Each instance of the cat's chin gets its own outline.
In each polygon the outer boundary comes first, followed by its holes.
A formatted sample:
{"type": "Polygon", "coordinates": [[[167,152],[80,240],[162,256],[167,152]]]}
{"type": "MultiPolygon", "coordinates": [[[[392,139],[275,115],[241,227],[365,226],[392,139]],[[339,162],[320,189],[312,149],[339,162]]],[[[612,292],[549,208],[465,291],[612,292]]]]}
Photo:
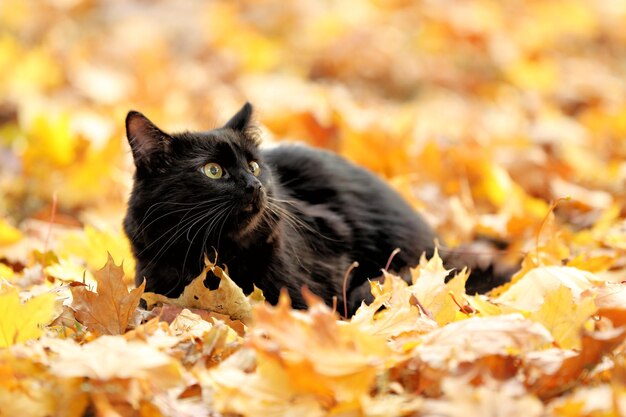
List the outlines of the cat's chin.
{"type": "Polygon", "coordinates": [[[238,228],[235,234],[240,238],[245,236],[254,231],[259,225],[263,217],[264,208],[262,205],[252,204],[241,209],[238,221],[238,228]]]}

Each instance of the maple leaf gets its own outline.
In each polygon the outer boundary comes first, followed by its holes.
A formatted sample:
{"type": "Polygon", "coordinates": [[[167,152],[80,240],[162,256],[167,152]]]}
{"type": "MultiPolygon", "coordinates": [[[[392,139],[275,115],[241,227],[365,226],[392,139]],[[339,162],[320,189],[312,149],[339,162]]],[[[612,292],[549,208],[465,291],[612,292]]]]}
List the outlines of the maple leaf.
{"type": "Polygon", "coordinates": [[[459,309],[450,294],[451,293],[458,297],[465,296],[465,283],[468,278],[467,272],[463,270],[446,283],[445,281],[450,271],[444,268],[442,259],[439,256],[437,250],[435,253],[431,259],[427,261],[423,255],[418,266],[418,267],[412,270],[413,280],[413,284],[407,288],[417,299],[421,304],[432,316],[439,325],[444,325],[455,320],[459,309]]]}
{"type": "Polygon", "coordinates": [[[95,273],[95,278],[97,282],[97,292],[90,291],[83,285],[70,287],[73,299],[71,307],[75,310],[77,320],[89,328],[101,334],[116,335],[123,334],[126,330],[130,320],[138,305],[145,286],[145,282],[139,287],[129,291],[123,279],[124,274],[121,266],[116,266],[113,259],[110,255],[104,267],[95,273]]]}
{"type": "Polygon", "coordinates": [[[31,298],[22,304],[20,298],[16,289],[11,288],[0,294],[0,348],[10,346],[16,343],[39,337],[43,332],[43,327],[52,321],[55,315],[55,304],[56,298],[54,294],[49,293],[36,296],[31,298]]]}
{"type": "Polygon", "coordinates": [[[591,288],[601,280],[589,272],[570,267],[556,266],[542,266],[530,270],[498,297],[495,301],[502,304],[522,310],[531,311],[535,311],[539,309],[544,302],[546,296],[550,293],[558,290],[561,286],[565,286],[571,290],[574,297],[578,300],[582,292],[591,288]]]}
{"type": "Polygon", "coordinates": [[[157,303],[170,304],[185,308],[194,308],[207,310],[230,316],[232,319],[239,320],[245,324],[249,324],[252,316],[252,305],[264,300],[262,292],[256,288],[250,295],[245,296],[242,289],[233,281],[223,269],[215,265],[209,264],[200,275],[185,287],[182,294],[176,299],[172,299],[159,294],[145,293],[143,297],[149,308],[157,303]],[[218,288],[214,290],[210,290],[203,284],[209,271],[217,277],[220,281],[218,288]]]}
{"type": "Polygon", "coordinates": [[[384,275],[384,281],[381,289],[374,289],[380,285],[377,281],[371,283],[375,297],[374,301],[368,305],[363,303],[352,317],[350,323],[357,326],[362,330],[370,334],[385,337],[393,337],[409,332],[421,334],[429,332],[438,327],[437,323],[422,312],[417,304],[413,295],[408,289],[408,284],[401,278],[383,271],[384,275]]]}
{"type": "Polygon", "coordinates": [[[585,323],[597,309],[592,297],[585,297],[580,300],[576,300],[573,296],[572,292],[568,287],[561,285],[557,290],[548,292],[544,298],[544,302],[539,310],[533,313],[530,317],[536,321],[544,325],[552,334],[556,343],[561,347],[565,349],[580,348],[580,331],[585,323]]]}

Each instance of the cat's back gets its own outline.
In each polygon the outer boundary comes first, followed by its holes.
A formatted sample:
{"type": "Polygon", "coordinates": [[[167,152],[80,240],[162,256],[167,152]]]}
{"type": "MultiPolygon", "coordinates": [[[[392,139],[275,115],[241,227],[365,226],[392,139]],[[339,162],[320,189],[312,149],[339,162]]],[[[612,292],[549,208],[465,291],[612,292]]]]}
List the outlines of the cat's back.
{"type": "Polygon", "coordinates": [[[433,231],[399,194],[375,174],[350,162],[334,153],[302,145],[295,144],[278,146],[263,150],[265,161],[272,169],[275,179],[291,198],[316,206],[322,206],[342,217],[352,233],[352,238],[345,244],[352,252],[352,258],[362,264],[359,268],[364,274],[372,276],[378,274],[385,264],[392,251],[399,247],[402,252],[396,256],[391,269],[399,270],[407,265],[415,265],[423,251],[431,253],[436,237],[433,231]]]}

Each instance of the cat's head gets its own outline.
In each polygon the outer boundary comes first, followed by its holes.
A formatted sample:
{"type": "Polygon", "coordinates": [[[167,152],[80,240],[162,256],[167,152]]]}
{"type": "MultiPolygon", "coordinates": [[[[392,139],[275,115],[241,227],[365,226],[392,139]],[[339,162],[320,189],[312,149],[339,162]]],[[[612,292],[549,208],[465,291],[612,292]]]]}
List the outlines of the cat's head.
{"type": "Polygon", "coordinates": [[[223,127],[205,132],[187,132],[176,134],[165,133],[139,112],[130,111],[126,119],[126,130],[136,169],[133,194],[129,203],[129,212],[142,218],[135,219],[140,226],[146,228],[155,221],[153,227],[162,227],[164,223],[179,222],[179,228],[188,228],[190,233],[208,236],[212,233],[223,232],[241,232],[252,228],[263,214],[271,188],[271,173],[263,161],[258,147],[259,141],[251,124],[252,106],[247,102],[223,127]]]}

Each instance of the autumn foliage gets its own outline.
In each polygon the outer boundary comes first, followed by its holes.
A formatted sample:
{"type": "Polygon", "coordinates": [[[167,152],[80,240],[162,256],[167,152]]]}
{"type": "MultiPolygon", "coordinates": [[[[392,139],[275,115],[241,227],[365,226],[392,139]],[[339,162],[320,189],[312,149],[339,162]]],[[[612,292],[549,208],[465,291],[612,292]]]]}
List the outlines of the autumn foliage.
{"type": "Polygon", "coordinates": [[[616,416],[626,414],[626,79],[626,7],[622,1],[578,0],[305,1],[111,2],[91,0],[0,1],[0,412],[3,416],[233,416],[616,416]],[[258,291],[246,297],[220,265],[210,265],[178,300],[147,293],[132,285],[134,265],[121,225],[133,169],[123,130],[123,118],[129,109],[141,110],[166,130],[209,129],[225,121],[247,99],[254,104],[264,141],[302,140],[337,152],[381,175],[426,217],[449,247],[459,247],[467,255],[517,266],[512,282],[485,295],[465,294],[464,285],[472,271],[455,270],[450,281],[439,255],[419,261],[410,284],[382,270],[385,279],[370,284],[375,300],[347,320],[305,290],[308,311],[293,311],[285,294],[276,307],[266,304],[258,291]],[[221,281],[212,293],[202,283],[208,270],[221,281]],[[151,310],[139,307],[142,297],[151,310]]]}

